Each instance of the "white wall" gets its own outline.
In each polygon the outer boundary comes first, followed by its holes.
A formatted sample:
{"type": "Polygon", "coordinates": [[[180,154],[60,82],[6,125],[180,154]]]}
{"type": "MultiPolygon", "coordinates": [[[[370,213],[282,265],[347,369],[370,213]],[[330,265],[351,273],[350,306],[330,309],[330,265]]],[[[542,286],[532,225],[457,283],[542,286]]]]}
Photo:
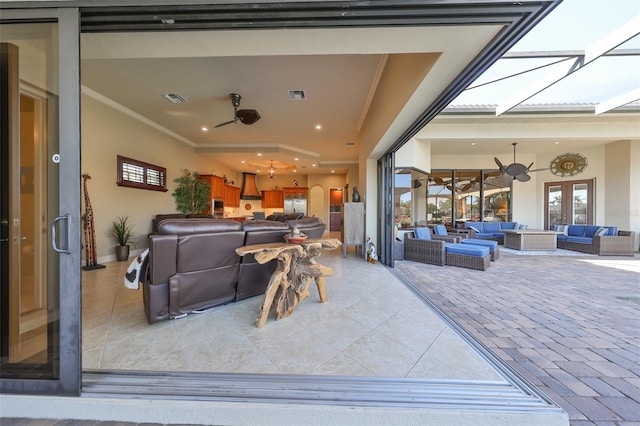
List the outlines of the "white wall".
{"type": "MultiPolygon", "coordinates": [[[[242,184],[242,173],[232,170],[218,162],[210,155],[196,154],[190,146],[129,116],[125,110],[117,110],[83,93],[82,100],[82,152],[81,165],[83,173],[89,173],[93,179],[88,181],[88,190],[93,211],[96,231],[96,246],[99,263],[114,261],[114,244],[110,237],[111,222],[119,216],[128,216],[138,237],[132,253],[138,253],[147,247],[147,235],[151,230],[151,220],[158,213],[177,213],[174,199],[171,195],[175,188],[174,179],[180,175],[185,168],[205,174],[215,173],[220,176],[225,175],[240,188],[242,184]],[[117,154],[167,168],[168,192],[160,192],[116,186],[116,158],[117,154]]],[[[271,179],[265,175],[257,175],[256,184],[259,190],[278,189],[294,186],[294,180],[298,180],[298,187],[321,188],[309,194],[324,194],[319,197],[309,197],[308,212],[315,214],[328,224],[329,188],[346,186],[346,174],[317,175],[277,174],[271,179]]],[[[225,208],[225,214],[233,216],[250,216],[256,211],[264,211],[266,215],[283,209],[265,209],[261,207],[261,200],[241,200],[240,208],[225,208]]]]}
{"type": "MultiPolygon", "coordinates": [[[[110,237],[111,224],[119,216],[128,216],[138,237],[136,246],[132,248],[137,252],[147,247],[146,235],[151,231],[151,220],[156,214],[177,212],[174,199],[171,195],[175,188],[174,179],[181,175],[184,168],[209,173],[214,167],[219,175],[232,172],[211,159],[196,155],[191,147],[145,124],[86,95],[82,95],[81,102],[82,125],[81,144],[81,171],[93,177],[88,182],[88,190],[93,211],[95,224],[97,254],[100,262],[107,262],[115,259],[113,248],[115,244],[110,237]],[[116,155],[120,155],[164,167],[167,171],[167,192],[161,192],[116,186],[116,155]]],[[[83,215],[85,210],[83,203],[83,215]]]]}

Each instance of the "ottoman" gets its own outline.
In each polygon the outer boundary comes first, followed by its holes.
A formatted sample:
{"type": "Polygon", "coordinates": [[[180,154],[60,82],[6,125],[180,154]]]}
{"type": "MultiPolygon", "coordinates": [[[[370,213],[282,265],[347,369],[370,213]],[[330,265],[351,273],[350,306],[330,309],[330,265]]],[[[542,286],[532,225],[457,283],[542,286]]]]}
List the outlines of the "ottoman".
{"type": "Polygon", "coordinates": [[[466,239],[461,241],[463,244],[467,244],[481,246],[490,248],[491,257],[491,261],[496,261],[499,257],[499,245],[497,241],[490,240],[470,239],[466,239]]]}
{"type": "Polygon", "coordinates": [[[446,258],[446,264],[448,265],[480,270],[486,270],[490,265],[490,248],[476,245],[462,244],[447,244],[445,248],[446,258]]]}

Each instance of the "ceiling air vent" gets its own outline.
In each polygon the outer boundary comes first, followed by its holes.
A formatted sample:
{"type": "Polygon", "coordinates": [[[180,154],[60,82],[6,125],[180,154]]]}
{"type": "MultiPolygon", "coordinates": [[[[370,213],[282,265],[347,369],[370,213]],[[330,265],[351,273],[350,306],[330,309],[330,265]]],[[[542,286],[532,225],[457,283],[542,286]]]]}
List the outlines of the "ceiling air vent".
{"type": "Polygon", "coordinates": [[[292,100],[304,100],[306,99],[306,95],[304,91],[305,90],[289,90],[289,95],[292,100]]]}
{"type": "Polygon", "coordinates": [[[162,96],[169,101],[173,103],[184,103],[188,101],[180,95],[176,93],[166,93],[162,94],[162,96]]]}

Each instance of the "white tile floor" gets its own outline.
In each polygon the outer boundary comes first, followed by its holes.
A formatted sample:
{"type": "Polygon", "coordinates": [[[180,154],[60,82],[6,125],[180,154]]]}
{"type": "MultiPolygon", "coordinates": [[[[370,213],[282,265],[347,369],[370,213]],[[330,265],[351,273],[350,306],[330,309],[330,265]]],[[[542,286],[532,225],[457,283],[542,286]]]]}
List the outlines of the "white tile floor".
{"type": "Polygon", "coordinates": [[[141,291],[124,288],[122,277],[129,262],[108,263],[105,269],[83,272],[83,368],[88,369],[297,374],[484,380],[494,381],[503,379],[453,331],[382,265],[368,263],[351,251],[344,259],[341,250],[323,253],[319,262],[334,269],[334,276],[327,279],[328,303],[320,304],[316,288],[312,286],[310,297],[302,302],[290,317],[276,321],[272,311],[265,328],[256,328],[254,324],[262,299],[258,297],[213,308],[203,314],[192,314],[184,318],[149,325],[145,319],[141,291]]]}

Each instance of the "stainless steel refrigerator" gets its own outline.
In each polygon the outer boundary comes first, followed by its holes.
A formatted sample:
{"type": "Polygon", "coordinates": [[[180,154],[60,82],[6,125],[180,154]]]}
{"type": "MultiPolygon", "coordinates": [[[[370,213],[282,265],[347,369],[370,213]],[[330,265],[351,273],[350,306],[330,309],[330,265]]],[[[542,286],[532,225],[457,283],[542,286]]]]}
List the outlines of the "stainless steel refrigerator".
{"type": "Polygon", "coordinates": [[[302,193],[288,193],[284,195],[284,213],[303,213],[306,217],[307,213],[307,195],[302,193]]]}

